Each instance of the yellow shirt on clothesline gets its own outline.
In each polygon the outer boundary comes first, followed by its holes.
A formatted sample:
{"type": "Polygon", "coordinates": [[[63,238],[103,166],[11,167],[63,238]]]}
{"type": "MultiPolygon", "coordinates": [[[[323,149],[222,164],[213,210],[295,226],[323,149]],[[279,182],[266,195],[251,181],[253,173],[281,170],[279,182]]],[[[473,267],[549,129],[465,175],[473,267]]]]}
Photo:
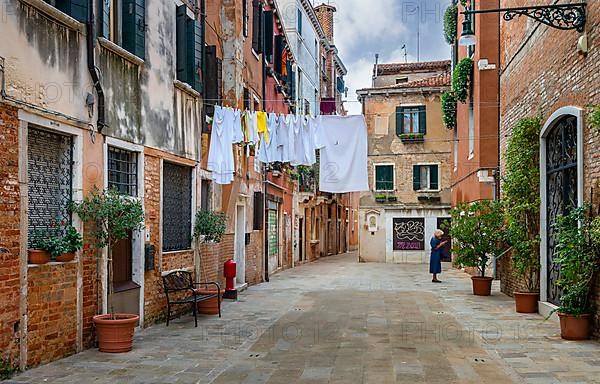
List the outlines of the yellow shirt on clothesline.
{"type": "Polygon", "coordinates": [[[269,134],[267,128],[267,113],[263,111],[258,111],[257,114],[257,121],[258,131],[259,133],[263,133],[263,137],[266,143],[269,143],[269,134]]]}

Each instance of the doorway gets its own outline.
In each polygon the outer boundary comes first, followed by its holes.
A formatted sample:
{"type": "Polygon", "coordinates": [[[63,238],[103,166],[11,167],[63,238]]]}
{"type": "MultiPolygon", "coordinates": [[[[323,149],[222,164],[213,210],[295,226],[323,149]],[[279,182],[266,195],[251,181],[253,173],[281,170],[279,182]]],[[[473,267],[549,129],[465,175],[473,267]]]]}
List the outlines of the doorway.
{"type": "Polygon", "coordinates": [[[235,248],[234,259],[236,263],[236,285],[241,285],[245,284],[245,220],[245,207],[242,205],[238,205],[236,208],[236,219],[235,242],[235,248]]]}

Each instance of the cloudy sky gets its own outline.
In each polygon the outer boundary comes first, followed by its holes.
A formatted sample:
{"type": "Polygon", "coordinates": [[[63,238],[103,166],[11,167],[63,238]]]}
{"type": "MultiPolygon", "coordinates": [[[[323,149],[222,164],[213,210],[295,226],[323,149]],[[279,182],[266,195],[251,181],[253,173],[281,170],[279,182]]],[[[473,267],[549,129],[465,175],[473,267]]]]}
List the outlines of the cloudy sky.
{"type": "Polygon", "coordinates": [[[375,54],[379,53],[379,63],[401,62],[405,60],[404,52],[401,48],[405,43],[408,62],[417,61],[417,50],[421,61],[446,59],[450,57],[450,49],[443,39],[443,14],[446,7],[450,4],[452,0],[316,0],[312,3],[317,5],[323,2],[331,4],[337,7],[334,41],[341,57],[349,71],[346,81],[349,89],[346,107],[351,113],[361,113],[360,103],[356,102],[356,89],[370,86],[375,54]],[[418,50],[417,40],[421,41],[418,50]],[[420,39],[416,39],[418,30],[420,39]]]}

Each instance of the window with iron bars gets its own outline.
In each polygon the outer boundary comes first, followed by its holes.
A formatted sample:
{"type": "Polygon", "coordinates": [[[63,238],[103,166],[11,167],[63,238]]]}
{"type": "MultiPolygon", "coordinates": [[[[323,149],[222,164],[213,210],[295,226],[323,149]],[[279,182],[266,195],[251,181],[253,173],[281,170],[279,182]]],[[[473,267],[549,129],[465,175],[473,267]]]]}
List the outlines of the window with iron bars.
{"type": "Polygon", "coordinates": [[[163,204],[162,215],[163,251],[174,251],[187,250],[191,248],[192,205],[192,176],[190,167],[164,162],[163,167],[163,204]]]}
{"type": "Polygon", "coordinates": [[[69,207],[72,200],[73,184],[73,137],[30,126],[28,130],[28,242],[29,248],[35,248],[38,240],[42,240],[51,237],[65,235],[66,227],[72,224],[72,217],[69,207]]]}
{"type": "Polygon", "coordinates": [[[138,184],[137,163],[137,153],[114,147],[108,147],[108,188],[119,192],[130,196],[137,197],[138,184]]]}

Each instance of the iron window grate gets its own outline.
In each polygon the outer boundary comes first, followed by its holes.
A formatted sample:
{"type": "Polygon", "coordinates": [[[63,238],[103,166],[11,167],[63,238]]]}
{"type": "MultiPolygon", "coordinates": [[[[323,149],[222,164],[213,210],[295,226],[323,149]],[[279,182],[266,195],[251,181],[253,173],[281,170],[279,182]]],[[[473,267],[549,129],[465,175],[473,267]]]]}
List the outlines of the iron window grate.
{"type": "Polygon", "coordinates": [[[55,133],[46,130],[30,127],[28,133],[28,247],[35,247],[36,240],[65,234],[65,227],[72,224],[72,217],[69,207],[72,200],[73,146],[73,137],[55,133]]]}
{"type": "Polygon", "coordinates": [[[171,251],[186,250],[191,248],[192,188],[192,181],[191,168],[165,162],[163,165],[163,207],[162,211],[163,217],[162,229],[163,237],[163,251],[171,251]]]}
{"type": "Polygon", "coordinates": [[[108,152],[108,188],[130,196],[137,197],[138,184],[137,163],[137,153],[113,147],[109,147],[108,152]]]}

